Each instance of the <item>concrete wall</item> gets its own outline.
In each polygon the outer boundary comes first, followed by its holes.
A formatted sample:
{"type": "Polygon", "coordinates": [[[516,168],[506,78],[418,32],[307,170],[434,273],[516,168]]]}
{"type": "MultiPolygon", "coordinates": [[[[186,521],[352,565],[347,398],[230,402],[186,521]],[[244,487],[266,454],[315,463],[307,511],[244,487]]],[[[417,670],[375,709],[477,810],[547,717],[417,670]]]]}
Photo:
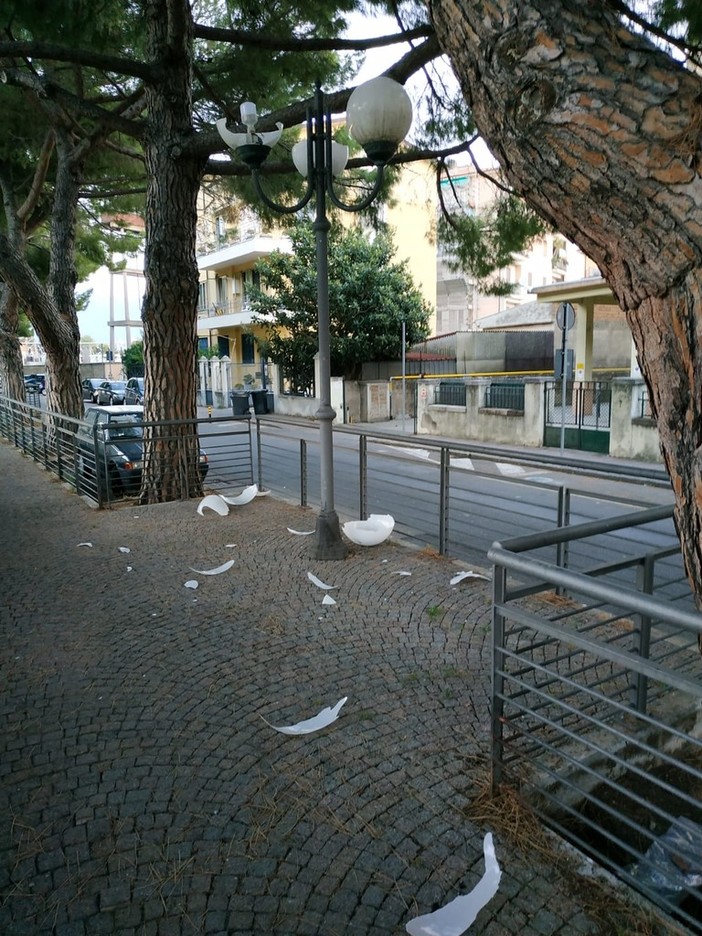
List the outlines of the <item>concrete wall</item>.
{"type": "Polygon", "coordinates": [[[417,434],[430,434],[477,441],[538,447],[542,445],[544,426],[544,400],[543,383],[539,380],[525,380],[525,407],[523,411],[487,408],[482,405],[488,380],[466,380],[466,407],[433,404],[435,381],[421,381],[417,397],[417,434]]]}
{"type": "Polygon", "coordinates": [[[610,447],[610,454],[616,457],[627,458],[634,458],[645,461],[662,462],[658,433],[655,422],[652,418],[641,417],[641,395],[646,386],[641,379],[619,378],[612,381],[610,447]]]}
{"type": "Polygon", "coordinates": [[[313,419],[316,412],[319,408],[319,402],[318,398],[294,396],[282,394],[275,396],[275,413],[280,415],[297,416],[313,419]]]}
{"type": "MultiPolygon", "coordinates": [[[[545,415],[545,397],[542,378],[525,379],[524,412],[483,407],[485,388],[490,381],[486,379],[466,380],[466,406],[434,405],[436,380],[420,380],[417,397],[417,433],[482,442],[538,447],[543,445],[545,415]]],[[[609,454],[615,457],[654,462],[661,462],[657,430],[653,419],[640,417],[642,391],[646,388],[642,380],[622,378],[612,381],[611,420],[609,454]]]]}

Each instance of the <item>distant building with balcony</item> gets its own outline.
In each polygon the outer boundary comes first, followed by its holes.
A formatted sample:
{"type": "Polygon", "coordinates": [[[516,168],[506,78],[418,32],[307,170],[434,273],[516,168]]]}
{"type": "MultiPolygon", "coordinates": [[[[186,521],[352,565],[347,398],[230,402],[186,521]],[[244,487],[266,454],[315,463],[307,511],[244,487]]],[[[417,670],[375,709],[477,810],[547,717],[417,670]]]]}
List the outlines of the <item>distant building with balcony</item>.
{"type": "Polygon", "coordinates": [[[263,337],[264,329],[254,323],[249,301],[250,287],[259,285],[258,273],[253,269],[258,261],[276,251],[290,252],[290,240],[282,235],[264,233],[260,222],[252,216],[247,218],[239,237],[198,258],[200,276],[197,321],[198,347],[201,355],[213,355],[230,360],[240,374],[236,384],[261,385],[262,379],[260,357],[255,337],[263,337]]]}
{"type": "MultiPolygon", "coordinates": [[[[480,291],[475,280],[465,273],[455,270],[451,251],[439,241],[436,253],[437,275],[436,310],[436,334],[481,329],[484,319],[494,320],[497,315],[533,300],[532,289],[572,279],[581,279],[599,273],[593,263],[559,233],[548,232],[541,237],[535,239],[527,250],[513,256],[511,265],[500,271],[500,277],[514,286],[509,296],[493,296],[480,291]]],[[[469,213],[478,216],[485,214],[498,196],[499,190],[493,178],[497,180],[497,169],[479,173],[472,164],[450,167],[450,176],[441,180],[440,185],[443,202],[447,211],[469,213]]]]}

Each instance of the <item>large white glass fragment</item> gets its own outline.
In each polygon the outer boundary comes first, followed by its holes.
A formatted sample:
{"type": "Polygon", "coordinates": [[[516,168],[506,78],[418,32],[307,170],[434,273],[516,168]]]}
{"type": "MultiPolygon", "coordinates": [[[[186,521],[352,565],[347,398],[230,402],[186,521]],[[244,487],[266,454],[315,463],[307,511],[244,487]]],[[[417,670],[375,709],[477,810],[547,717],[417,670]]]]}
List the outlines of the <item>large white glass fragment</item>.
{"type": "Polygon", "coordinates": [[[88,547],[92,548],[94,543],[90,542],[82,542],[78,544],[77,543],[78,547],[88,547]]]}
{"type": "Polygon", "coordinates": [[[239,506],[247,504],[255,498],[259,489],[255,483],[243,489],[243,491],[237,496],[232,498],[222,495],[222,498],[227,504],[239,506]]]}
{"type": "Polygon", "coordinates": [[[198,570],[190,567],[191,571],[203,575],[216,575],[222,573],[226,571],[234,565],[235,560],[230,560],[215,568],[208,570],[198,570]]]}
{"type": "Polygon", "coordinates": [[[287,528],[288,532],[295,535],[302,536],[306,536],[311,535],[315,532],[314,530],[308,531],[301,531],[295,530],[291,528],[287,528]]]}
{"type": "Polygon", "coordinates": [[[343,524],[342,529],[345,535],[354,543],[364,546],[372,546],[381,543],[390,536],[394,527],[394,518],[390,515],[371,514],[366,520],[350,521],[343,524]]]}
{"type": "Polygon", "coordinates": [[[336,605],[337,602],[329,595],[325,594],[323,598],[322,603],[324,605],[336,605]]]}
{"type": "Polygon", "coordinates": [[[485,580],[489,580],[489,576],[469,570],[460,572],[453,576],[450,580],[450,585],[454,585],[457,584],[466,578],[476,578],[485,580]]]}
{"type": "Polygon", "coordinates": [[[325,590],[330,590],[338,587],[336,586],[330,585],[323,582],[311,572],[307,572],[307,576],[310,581],[318,587],[325,590]]]}
{"type": "Polygon", "coordinates": [[[205,496],[200,502],[197,508],[198,514],[203,515],[203,510],[206,508],[212,510],[221,516],[226,516],[229,512],[229,508],[222,497],[216,494],[205,496]]]}
{"type": "Polygon", "coordinates": [[[268,720],[261,716],[270,727],[279,732],[290,735],[299,735],[311,733],[327,726],[337,720],[341,707],[347,702],[347,697],[344,697],[332,707],[327,707],[322,710],[315,716],[311,718],[290,726],[276,726],[271,724],[268,720]]]}
{"type": "Polygon", "coordinates": [[[443,907],[432,913],[417,917],[406,924],[406,931],[412,936],[461,936],[475,920],[479,912],[496,894],[502,873],[496,858],[492,835],[488,832],[484,838],[485,871],[480,881],[469,894],[459,896],[443,907]]]}

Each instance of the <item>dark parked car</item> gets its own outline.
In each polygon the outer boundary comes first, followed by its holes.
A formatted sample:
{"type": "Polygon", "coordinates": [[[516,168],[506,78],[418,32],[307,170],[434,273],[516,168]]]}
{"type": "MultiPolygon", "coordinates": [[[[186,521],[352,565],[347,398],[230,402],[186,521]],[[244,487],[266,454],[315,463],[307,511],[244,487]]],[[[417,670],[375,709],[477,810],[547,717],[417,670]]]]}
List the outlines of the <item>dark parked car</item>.
{"type": "MultiPolygon", "coordinates": [[[[102,498],[109,496],[119,496],[123,494],[137,494],[140,490],[143,459],[143,407],[122,405],[106,406],[87,405],[84,422],[76,434],[78,453],[78,471],[88,484],[94,479],[102,498]]],[[[209,467],[206,452],[200,451],[199,471],[202,482],[206,478],[209,467]]]]}
{"type": "Polygon", "coordinates": [[[97,393],[98,389],[104,381],[102,378],[86,378],[81,381],[82,399],[93,403],[97,402],[97,393]]]}
{"type": "Polygon", "coordinates": [[[38,394],[46,392],[46,379],[44,374],[33,374],[31,375],[25,375],[24,378],[25,392],[38,394]]]}
{"type": "Polygon", "coordinates": [[[133,377],[128,380],[126,386],[124,400],[124,404],[137,404],[142,405],[144,401],[144,377],[133,377]]]}
{"type": "Polygon", "coordinates": [[[116,380],[106,380],[101,383],[96,392],[95,399],[96,404],[107,405],[125,404],[125,399],[126,381],[116,380]]]}

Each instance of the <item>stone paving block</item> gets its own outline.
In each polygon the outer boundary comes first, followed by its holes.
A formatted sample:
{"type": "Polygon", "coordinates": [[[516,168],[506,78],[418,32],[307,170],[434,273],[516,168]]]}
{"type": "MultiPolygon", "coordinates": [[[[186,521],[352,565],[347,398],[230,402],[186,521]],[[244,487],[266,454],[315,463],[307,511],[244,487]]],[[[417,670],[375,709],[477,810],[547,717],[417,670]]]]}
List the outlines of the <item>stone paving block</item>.
{"type": "MultiPolygon", "coordinates": [[[[478,769],[487,765],[488,742],[490,582],[459,589],[447,586],[455,564],[388,542],[369,550],[354,546],[343,563],[311,560],[307,544],[286,530],[311,526],[313,512],[263,497],[223,518],[198,516],[195,501],[95,511],[0,441],[0,512],[13,537],[0,538],[0,589],[8,609],[0,618],[0,668],[7,677],[0,706],[0,775],[12,809],[0,814],[0,882],[9,895],[0,906],[1,936],[52,936],[45,923],[49,907],[55,936],[190,936],[199,932],[240,936],[401,936],[410,916],[430,910],[473,885],[482,874],[482,830],[464,819],[478,769]],[[311,715],[345,695],[349,698],[333,726],[314,735],[287,738],[263,723],[288,724],[311,715]],[[236,564],[224,575],[201,578],[196,595],[182,586],[196,568],[214,567],[229,557],[236,564]],[[307,571],[335,585],[337,605],[327,611],[307,571]],[[130,547],[128,579],[118,546],[130,547]],[[405,568],[412,577],[391,574],[405,568]]],[[[587,936],[591,923],[569,881],[535,852],[519,856],[496,836],[503,877],[496,901],[481,914],[481,936],[587,936]]]]}

